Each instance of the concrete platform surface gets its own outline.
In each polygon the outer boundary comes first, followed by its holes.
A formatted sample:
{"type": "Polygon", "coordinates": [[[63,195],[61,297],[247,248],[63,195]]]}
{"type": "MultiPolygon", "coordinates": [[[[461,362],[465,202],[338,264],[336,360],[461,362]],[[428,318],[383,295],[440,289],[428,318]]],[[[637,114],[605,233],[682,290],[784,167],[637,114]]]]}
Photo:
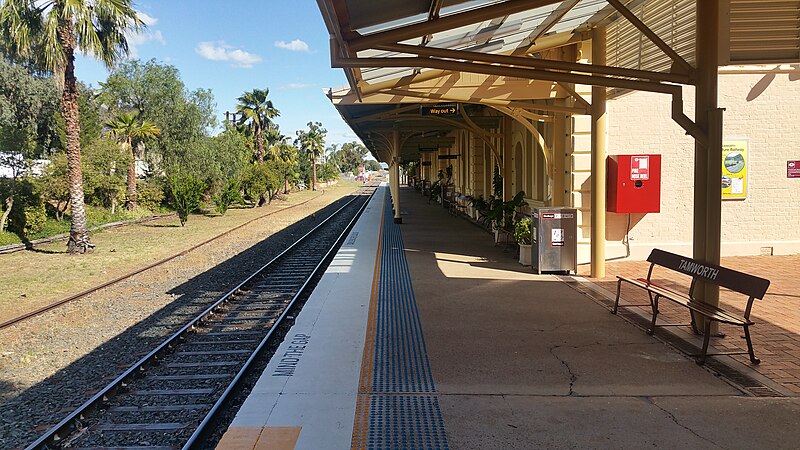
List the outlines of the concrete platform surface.
{"type": "Polygon", "coordinates": [[[273,377],[277,362],[273,361],[234,424],[243,434],[265,429],[277,437],[259,440],[258,448],[398,448],[508,449],[559,448],[797,448],[800,441],[800,398],[756,398],[618,316],[611,315],[604,306],[553,275],[535,275],[517,263],[513,249],[495,246],[489,233],[466,220],[452,216],[409,188],[401,189],[402,225],[384,224],[380,235],[377,214],[360,224],[356,250],[343,248],[343,257],[353,260],[346,274],[326,274],[289,335],[311,335],[292,377],[273,377]],[[392,310],[381,301],[398,294],[408,307],[392,310]],[[371,286],[372,293],[362,291],[362,286],[371,286]]]}

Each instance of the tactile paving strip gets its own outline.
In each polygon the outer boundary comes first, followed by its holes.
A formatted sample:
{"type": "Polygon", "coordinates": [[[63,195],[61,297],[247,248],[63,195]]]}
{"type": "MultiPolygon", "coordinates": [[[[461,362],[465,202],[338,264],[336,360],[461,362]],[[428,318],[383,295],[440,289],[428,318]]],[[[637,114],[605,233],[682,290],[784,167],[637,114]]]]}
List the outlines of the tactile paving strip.
{"type": "Polygon", "coordinates": [[[384,212],[379,272],[371,313],[372,326],[368,327],[368,333],[352,445],[353,449],[448,449],[444,426],[427,355],[423,333],[404,250],[400,227],[393,223],[392,209],[387,194],[384,212]]]}

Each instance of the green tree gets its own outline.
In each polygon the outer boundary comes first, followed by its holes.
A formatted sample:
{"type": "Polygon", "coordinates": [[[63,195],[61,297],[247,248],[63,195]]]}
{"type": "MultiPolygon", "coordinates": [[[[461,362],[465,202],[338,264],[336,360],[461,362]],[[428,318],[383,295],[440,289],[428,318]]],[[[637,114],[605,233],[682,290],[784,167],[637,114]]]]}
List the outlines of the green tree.
{"type": "Polygon", "coordinates": [[[175,208],[182,227],[188,220],[189,214],[199,208],[201,199],[205,189],[205,184],[193,174],[178,172],[174,172],[168,177],[168,181],[171,193],[173,205],[175,208]]]}
{"type": "Polygon", "coordinates": [[[365,166],[365,170],[370,171],[377,171],[381,170],[381,167],[379,162],[375,160],[371,159],[368,159],[364,161],[365,166]]]}
{"type": "Polygon", "coordinates": [[[337,149],[334,147],[330,157],[343,173],[350,172],[355,174],[360,166],[364,165],[364,157],[367,155],[368,151],[366,147],[356,141],[343,144],[341,148],[337,149]]]}
{"type": "Polygon", "coordinates": [[[252,141],[238,132],[234,128],[228,127],[223,133],[211,139],[210,144],[212,148],[207,173],[211,176],[212,198],[218,212],[224,215],[230,205],[241,200],[242,181],[248,168],[252,154],[252,141]]]}
{"type": "Polygon", "coordinates": [[[257,159],[259,163],[263,163],[265,154],[264,137],[264,130],[271,128],[272,123],[272,119],[279,116],[279,112],[273,105],[272,101],[267,99],[270,90],[268,89],[255,89],[249,92],[246,92],[238,98],[237,112],[241,114],[240,124],[247,124],[253,131],[257,148],[257,159]]]}
{"type": "Polygon", "coordinates": [[[177,167],[182,167],[203,164],[195,160],[198,154],[194,150],[197,145],[201,145],[204,138],[208,137],[216,122],[214,112],[216,106],[212,93],[208,90],[199,89],[194,91],[187,90],[176,67],[152,60],[145,62],[133,60],[119,63],[100,87],[99,101],[115,114],[134,110],[139,111],[138,119],[149,121],[157,125],[161,131],[153,140],[149,141],[142,156],[148,167],[148,173],[155,174],[172,171],[177,167]]]}
{"type": "Polygon", "coordinates": [[[52,79],[34,77],[19,65],[9,63],[4,59],[0,59],[0,166],[10,169],[12,177],[8,187],[0,197],[0,233],[4,230],[15,203],[15,199],[18,189],[17,179],[25,176],[34,159],[47,154],[56,139],[54,113],[58,108],[57,89],[52,79]]]}
{"type": "MultiPolygon", "coordinates": [[[[95,97],[95,91],[79,81],[78,86],[79,95],[78,99],[79,107],[80,139],[80,146],[84,147],[100,137],[105,117],[109,114],[97,101],[95,97]]],[[[55,128],[59,140],[52,145],[59,150],[66,150],[67,141],[66,122],[63,115],[60,111],[56,110],[54,114],[55,128]]]]}
{"type": "Polygon", "coordinates": [[[321,122],[308,122],[308,131],[298,130],[296,142],[305,154],[307,158],[311,163],[312,177],[312,190],[316,190],[316,183],[317,179],[316,166],[317,159],[323,154],[325,147],[325,138],[328,131],[322,127],[321,122]]]}
{"type": "Polygon", "coordinates": [[[258,206],[264,202],[267,202],[280,184],[271,162],[268,164],[260,164],[256,162],[250,165],[243,178],[242,187],[246,197],[250,199],[253,203],[253,207],[258,206]],[[263,195],[269,193],[267,197],[263,195]]]}
{"type": "Polygon", "coordinates": [[[284,194],[289,194],[290,184],[298,175],[299,152],[296,146],[289,144],[286,140],[282,140],[270,148],[270,156],[272,160],[276,162],[275,169],[280,178],[282,179],[284,187],[284,194]]]}
{"type": "Polygon", "coordinates": [[[66,153],[60,152],[53,155],[50,159],[50,163],[45,168],[42,175],[39,179],[39,189],[43,197],[55,203],[55,214],[56,220],[61,221],[69,205],[70,200],[69,181],[69,174],[66,157],[66,153]]]}
{"type": "Polygon", "coordinates": [[[155,124],[147,120],[138,121],[138,111],[118,114],[113,120],[106,123],[105,126],[109,128],[111,134],[117,138],[124,151],[128,154],[130,161],[127,171],[127,177],[126,181],[127,191],[126,207],[129,211],[137,209],[136,162],[136,155],[134,151],[134,140],[143,140],[158,135],[161,131],[155,124]]]}
{"type": "Polygon", "coordinates": [[[340,173],[336,165],[330,162],[320,165],[321,176],[323,180],[327,182],[335,180],[339,178],[340,173]]]}
{"type": "Polygon", "coordinates": [[[128,153],[120,153],[118,143],[108,139],[98,139],[85,147],[83,162],[83,169],[85,176],[85,194],[90,203],[111,209],[112,214],[116,212],[117,206],[125,198],[126,180],[124,168],[129,166],[131,157],[128,153]]]}
{"type": "Polygon", "coordinates": [[[54,72],[56,77],[63,85],[61,104],[66,125],[67,145],[72,210],[70,236],[67,249],[71,253],[85,253],[95,246],[90,242],[85,212],[81,165],[79,109],[77,80],[74,71],[74,50],[80,50],[101,60],[109,67],[128,51],[125,31],[143,26],[129,0],[52,0],[44,5],[28,0],[5,0],[0,9],[0,36],[5,44],[5,50],[15,57],[28,58],[35,56],[42,57],[45,68],[54,72]]]}

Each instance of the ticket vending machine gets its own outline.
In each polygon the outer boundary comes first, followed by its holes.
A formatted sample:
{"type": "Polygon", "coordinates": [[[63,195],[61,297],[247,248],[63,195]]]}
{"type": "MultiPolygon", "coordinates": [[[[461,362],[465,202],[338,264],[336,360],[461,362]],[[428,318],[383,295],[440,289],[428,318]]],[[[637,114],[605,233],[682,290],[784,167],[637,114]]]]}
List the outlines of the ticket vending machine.
{"type": "Polygon", "coordinates": [[[543,272],[577,272],[577,210],[572,208],[535,208],[532,213],[531,234],[531,264],[533,271],[539,274],[543,272]]]}
{"type": "Polygon", "coordinates": [[[647,154],[643,155],[613,155],[607,158],[607,211],[618,213],[655,213],[660,212],[661,162],[661,155],[655,154],[647,154]]]}

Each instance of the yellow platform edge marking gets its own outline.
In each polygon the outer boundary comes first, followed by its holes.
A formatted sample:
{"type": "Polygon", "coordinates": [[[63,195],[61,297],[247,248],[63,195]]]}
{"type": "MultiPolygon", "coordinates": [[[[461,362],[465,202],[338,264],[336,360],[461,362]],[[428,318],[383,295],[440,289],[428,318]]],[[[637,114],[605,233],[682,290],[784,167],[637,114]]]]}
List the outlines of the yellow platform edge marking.
{"type": "Polygon", "coordinates": [[[217,450],[294,450],[302,427],[231,427],[225,433],[216,447],[217,450]]]}
{"type": "Polygon", "coordinates": [[[368,318],[358,393],[351,447],[355,450],[366,449],[369,425],[369,406],[373,375],[377,309],[377,301],[381,268],[381,263],[383,232],[386,205],[384,200],[382,209],[378,245],[368,314],[368,318]]]}

